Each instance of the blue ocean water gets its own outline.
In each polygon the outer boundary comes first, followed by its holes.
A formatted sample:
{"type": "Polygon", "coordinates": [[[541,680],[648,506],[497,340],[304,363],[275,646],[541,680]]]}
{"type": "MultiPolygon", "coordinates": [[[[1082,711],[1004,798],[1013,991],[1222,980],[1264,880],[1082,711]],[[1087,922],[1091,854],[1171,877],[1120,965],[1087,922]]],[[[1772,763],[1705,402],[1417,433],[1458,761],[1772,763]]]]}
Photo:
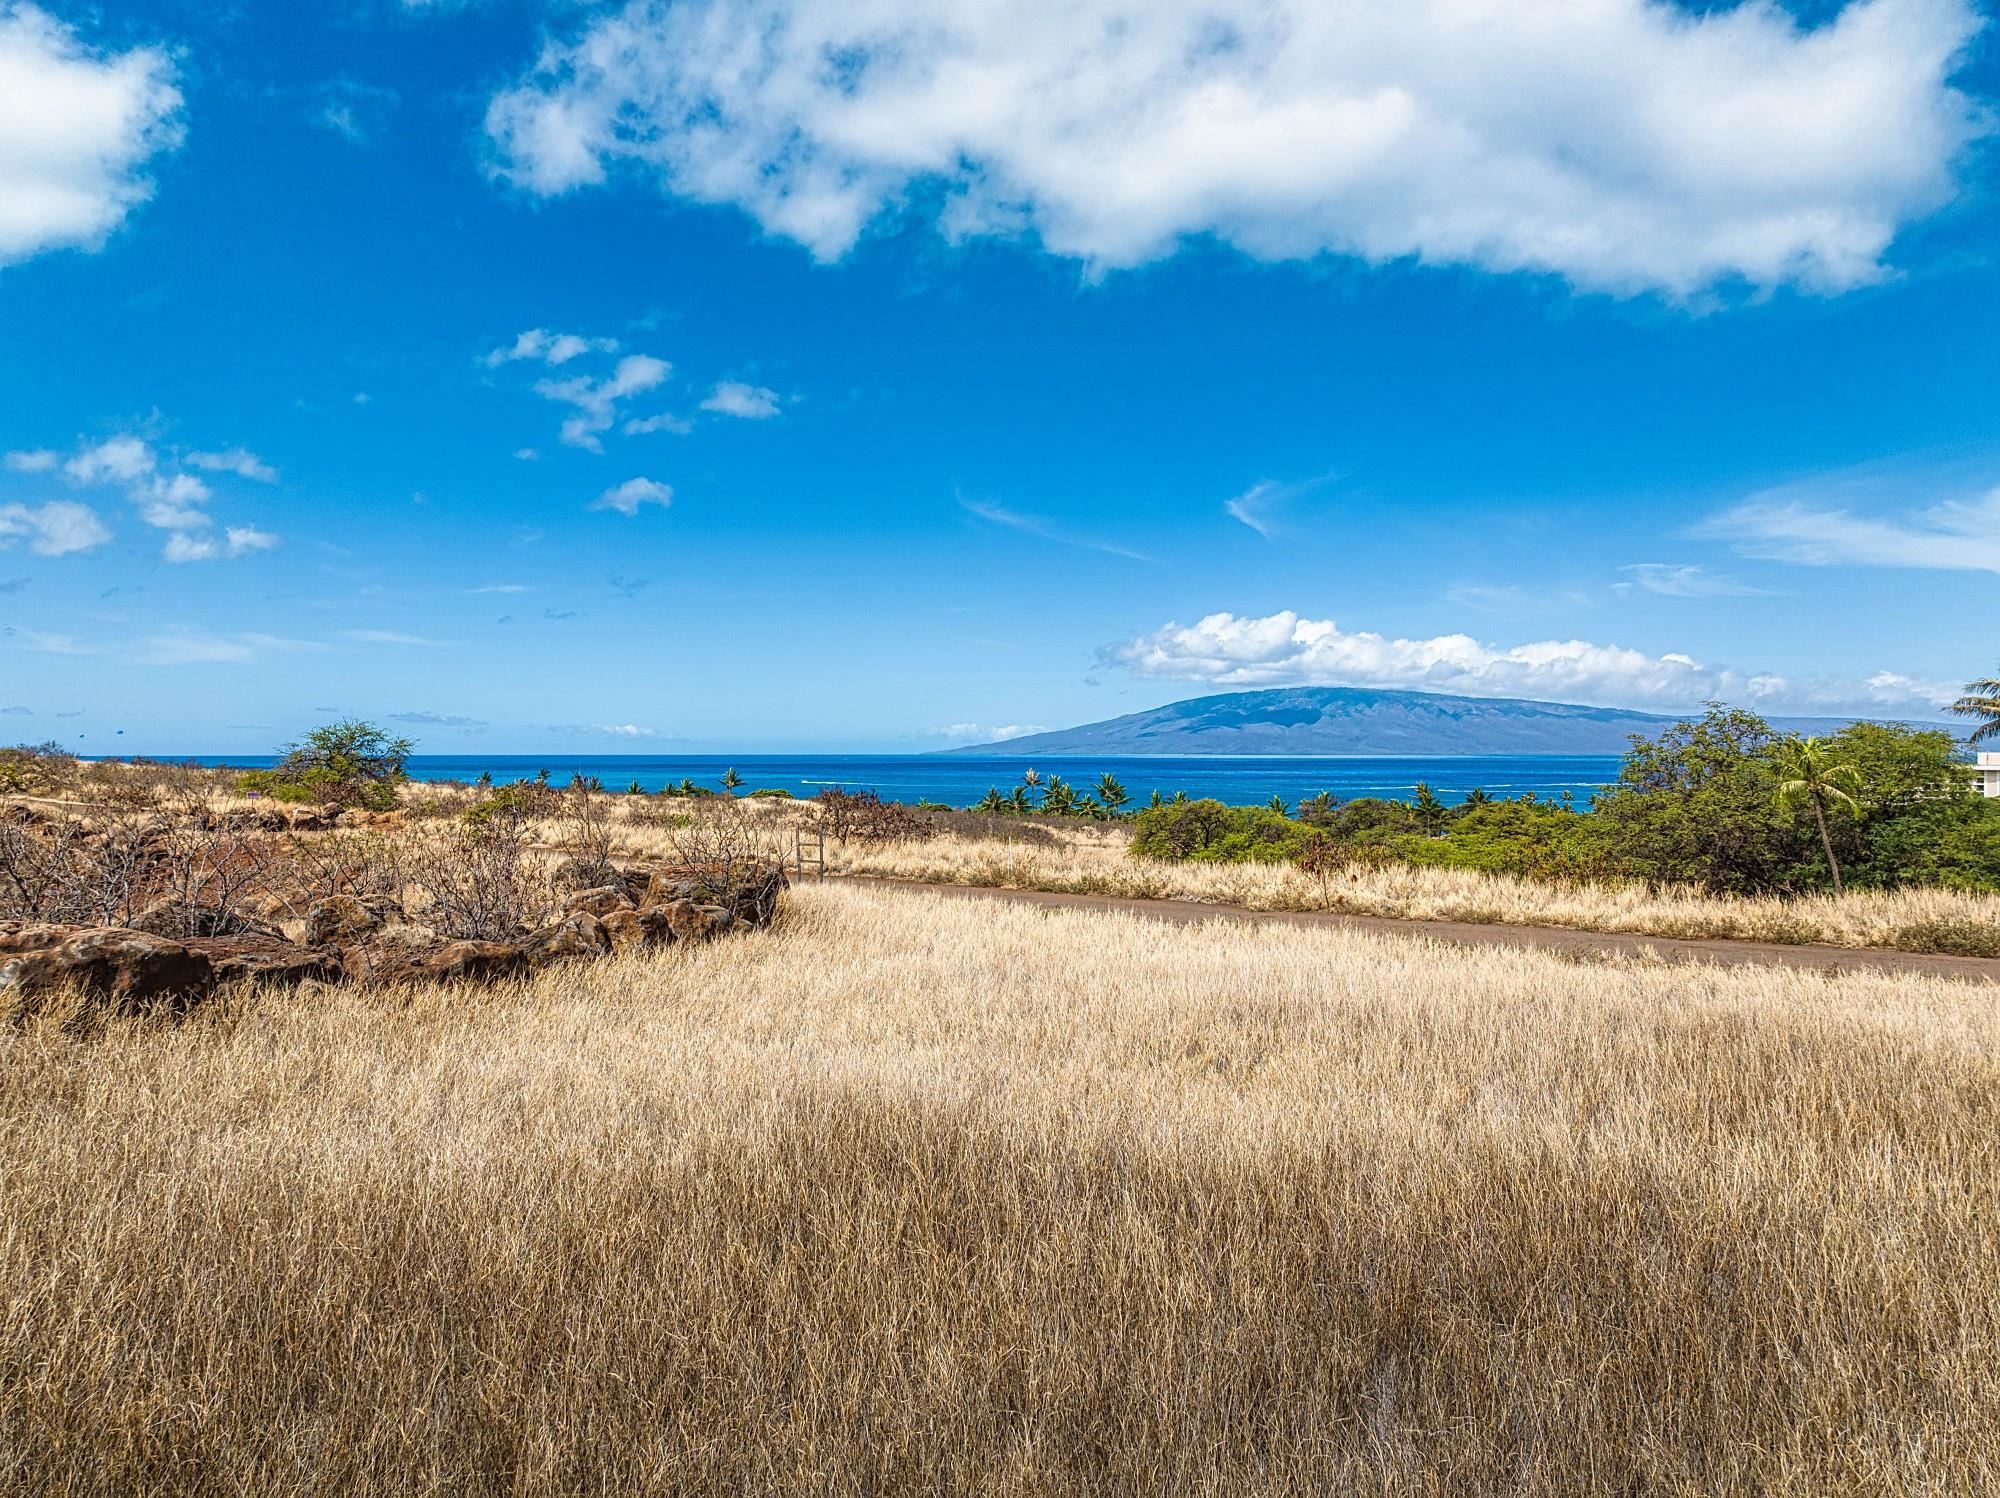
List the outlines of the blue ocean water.
{"type": "MultiPolygon", "coordinates": [[[[1085,791],[1106,771],[1121,780],[1135,803],[1143,804],[1155,789],[1170,797],[1175,791],[1241,805],[1265,803],[1275,794],[1292,803],[1325,790],[1342,802],[1363,797],[1410,799],[1418,782],[1427,782],[1442,801],[1457,802],[1477,787],[1497,796],[1516,796],[1531,791],[1546,800],[1569,790],[1581,807],[1596,790],[1616,780],[1620,759],[1605,755],[1142,757],[1024,757],[937,755],[829,755],[814,756],[418,755],[409,760],[408,770],[415,779],[473,781],[485,770],[498,782],[530,778],[543,768],[559,786],[577,774],[598,777],[608,789],[623,791],[634,782],[649,792],[690,779],[713,790],[731,766],[744,777],[743,791],[777,787],[805,799],[830,786],[852,791],[872,790],[889,800],[970,806],[994,786],[1005,795],[1033,767],[1045,778],[1053,773],[1085,791]]],[[[193,756],[201,764],[266,767],[277,761],[268,756],[193,756]]]]}

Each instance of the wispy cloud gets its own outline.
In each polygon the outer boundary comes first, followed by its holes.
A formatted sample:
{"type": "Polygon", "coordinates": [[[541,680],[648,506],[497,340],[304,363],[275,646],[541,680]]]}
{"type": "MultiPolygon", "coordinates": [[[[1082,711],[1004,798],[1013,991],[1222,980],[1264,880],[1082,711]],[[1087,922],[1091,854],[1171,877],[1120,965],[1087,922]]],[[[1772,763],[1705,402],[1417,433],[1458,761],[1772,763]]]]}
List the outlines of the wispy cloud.
{"type": "Polygon", "coordinates": [[[650,739],[661,736],[655,729],[628,722],[620,724],[563,724],[549,725],[549,731],[567,735],[628,740],[650,739]]]}
{"type": "Polygon", "coordinates": [[[450,646],[453,642],[390,630],[371,628],[345,630],[341,632],[342,638],[358,643],[403,647],[434,648],[450,646]]]}
{"type": "Polygon", "coordinates": [[[1630,591],[1634,589],[1669,597],[1692,599],[1732,597],[1767,596],[1770,590],[1757,587],[1727,575],[1711,573],[1699,566],[1687,564],[1635,563],[1620,568],[1626,580],[1613,585],[1615,591],[1630,591]]]}
{"type": "Polygon", "coordinates": [[[959,503],[966,512],[988,523],[1017,531],[1054,543],[1093,550],[1135,561],[1152,562],[1153,558],[1128,547],[1075,533],[1045,518],[1015,511],[994,503],[960,498],[959,503]]]}
{"type": "Polygon", "coordinates": [[[327,647],[317,642],[289,638],[258,632],[223,634],[192,628],[161,632],[141,640],[129,653],[138,664],[166,666],[209,664],[244,664],[276,654],[322,651],[327,647]]]}
{"type": "Polygon", "coordinates": [[[1457,584],[1448,589],[1445,596],[1451,602],[1496,617],[1520,617],[1563,612],[1589,607],[1592,601],[1589,595],[1573,587],[1556,587],[1538,588],[1516,584],[1493,585],[1457,584]]]}
{"type": "Polygon", "coordinates": [[[62,460],[59,452],[49,449],[8,451],[0,461],[10,471],[24,473],[41,473],[54,471],[62,460]]]}
{"type": "Polygon", "coordinates": [[[1697,534],[1730,541],[1739,552],[1754,557],[1811,566],[1845,565],[2000,572],[2000,488],[1892,514],[1862,513],[1854,505],[1873,497],[1874,483],[1862,479],[1793,486],[1761,493],[1703,523],[1697,534]]]}
{"type": "Polygon", "coordinates": [[[481,729],[491,726],[487,720],[471,717],[418,710],[389,713],[385,715],[387,721],[402,725],[470,729],[481,729]]]}
{"type": "Polygon", "coordinates": [[[400,96],[395,90],[342,77],[324,84],[315,93],[312,121],[355,145],[370,145],[386,132],[390,119],[400,102],[400,96]]]}
{"type": "Polygon", "coordinates": [[[187,454],[185,460],[189,466],[211,473],[230,473],[254,481],[268,484],[278,482],[278,471],[255,454],[241,447],[218,451],[195,451],[187,454]]]}

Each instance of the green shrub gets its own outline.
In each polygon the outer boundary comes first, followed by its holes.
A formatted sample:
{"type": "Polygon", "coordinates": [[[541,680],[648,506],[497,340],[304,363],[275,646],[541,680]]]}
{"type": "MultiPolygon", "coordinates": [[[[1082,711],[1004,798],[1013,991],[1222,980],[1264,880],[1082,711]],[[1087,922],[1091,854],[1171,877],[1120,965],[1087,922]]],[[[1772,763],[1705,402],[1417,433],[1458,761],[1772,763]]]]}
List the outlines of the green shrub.
{"type": "Polygon", "coordinates": [[[1966,919],[1936,919],[1899,927],[1893,934],[1890,945],[1907,951],[1985,958],[2000,958],[2000,924],[1966,919]]]}
{"type": "Polygon", "coordinates": [[[1231,807],[1212,799],[1168,803],[1141,811],[1134,820],[1133,851],[1140,856],[1169,861],[1235,862],[1283,862],[1293,860],[1324,834],[1265,807],[1231,807]]]}

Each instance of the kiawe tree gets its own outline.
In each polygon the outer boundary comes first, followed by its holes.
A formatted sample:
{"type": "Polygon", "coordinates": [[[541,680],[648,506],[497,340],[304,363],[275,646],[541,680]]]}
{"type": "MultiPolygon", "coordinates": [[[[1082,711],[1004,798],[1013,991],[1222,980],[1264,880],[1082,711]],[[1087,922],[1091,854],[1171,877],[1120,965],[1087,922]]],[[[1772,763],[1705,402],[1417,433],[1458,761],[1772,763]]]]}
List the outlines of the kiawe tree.
{"type": "Polygon", "coordinates": [[[1828,864],[1835,893],[1843,893],[1842,878],[1827,819],[1828,807],[1841,807],[1858,816],[1862,777],[1854,764],[1834,758],[1822,739],[1789,737],[1773,743],[1770,756],[1779,776],[1775,794],[1776,805],[1789,813],[1802,804],[1810,806],[1828,864]]]}
{"type": "Polygon", "coordinates": [[[361,720],[345,720],[310,731],[301,742],[288,746],[280,763],[269,771],[252,772],[242,778],[245,788],[266,791],[283,800],[311,800],[327,804],[385,810],[395,805],[398,787],[407,780],[406,763],[415,746],[410,739],[388,736],[381,728],[361,720]]]}

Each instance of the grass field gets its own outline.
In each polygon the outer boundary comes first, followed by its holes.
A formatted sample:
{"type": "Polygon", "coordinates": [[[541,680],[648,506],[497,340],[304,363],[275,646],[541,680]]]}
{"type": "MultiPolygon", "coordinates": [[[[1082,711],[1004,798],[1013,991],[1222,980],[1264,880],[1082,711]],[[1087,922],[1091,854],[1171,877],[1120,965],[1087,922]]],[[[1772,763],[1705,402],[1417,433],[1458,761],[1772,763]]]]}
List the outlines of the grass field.
{"type": "Polygon", "coordinates": [[[1300,930],[1181,928],[833,885],[802,890],[775,934],[542,974],[523,988],[255,997],[176,1026],[124,1021],[79,1037],[50,1015],[0,1040],[0,1491],[31,1493],[1990,1493],[2000,1479],[2000,1029],[1989,989],[1924,979],[1601,965],[1300,930]]]}
{"type": "MultiPolygon", "coordinates": [[[[947,833],[922,842],[828,842],[829,866],[841,872],[956,884],[1238,905],[1257,910],[1332,910],[1347,914],[1491,924],[1542,925],[1688,939],[1723,938],[2000,956],[2000,895],[1919,888],[1783,898],[1717,896],[1691,887],[1650,889],[1637,883],[1551,882],[1449,869],[1397,865],[1341,871],[1322,881],[1287,863],[1167,863],[1130,856],[1130,832],[1121,826],[1035,818],[1033,844],[947,833]]],[[[752,802],[694,809],[696,816],[737,815],[765,829],[770,852],[788,852],[790,828],[811,814],[800,804],[752,802]]],[[[627,820],[619,825],[620,842],[633,851],[659,857],[671,852],[670,833],[627,820]]]]}

